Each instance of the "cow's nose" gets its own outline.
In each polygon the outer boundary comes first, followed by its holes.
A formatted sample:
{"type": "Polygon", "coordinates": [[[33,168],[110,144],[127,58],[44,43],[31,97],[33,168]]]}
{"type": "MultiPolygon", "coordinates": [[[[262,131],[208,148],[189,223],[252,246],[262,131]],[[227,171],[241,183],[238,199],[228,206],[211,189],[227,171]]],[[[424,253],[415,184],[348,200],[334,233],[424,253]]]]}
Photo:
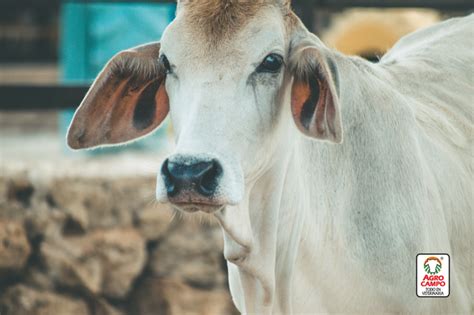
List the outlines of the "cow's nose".
{"type": "Polygon", "coordinates": [[[218,161],[213,159],[208,161],[190,160],[170,161],[168,158],[163,164],[161,171],[162,176],[164,180],[168,196],[171,197],[175,196],[181,192],[184,191],[196,192],[203,196],[208,197],[213,195],[218,185],[218,180],[222,172],[222,168],[218,161]]]}

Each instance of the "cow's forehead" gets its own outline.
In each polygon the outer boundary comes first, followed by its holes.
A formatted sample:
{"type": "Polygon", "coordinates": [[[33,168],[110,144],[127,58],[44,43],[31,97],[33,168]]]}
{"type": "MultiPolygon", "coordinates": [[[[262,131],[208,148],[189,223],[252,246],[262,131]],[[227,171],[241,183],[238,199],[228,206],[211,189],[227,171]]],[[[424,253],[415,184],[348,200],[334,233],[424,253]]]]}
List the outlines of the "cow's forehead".
{"type": "Polygon", "coordinates": [[[270,7],[278,10],[280,14],[284,15],[288,7],[278,0],[197,0],[182,1],[179,12],[191,29],[198,30],[203,35],[207,37],[207,42],[216,43],[223,41],[237,32],[256,16],[270,7]]]}
{"type": "Polygon", "coordinates": [[[288,34],[288,25],[287,20],[284,16],[280,14],[280,8],[273,6],[265,6],[241,25],[218,40],[209,36],[204,29],[197,28],[195,21],[189,19],[190,16],[185,14],[179,14],[173,23],[169,26],[162,39],[162,49],[168,56],[176,60],[188,60],[191,58],[196,58],[200,61],[208,60],[215,61],[222,58],[254,58],[268,50],[276,48],[285,49],[284,45],[288,34]]]}

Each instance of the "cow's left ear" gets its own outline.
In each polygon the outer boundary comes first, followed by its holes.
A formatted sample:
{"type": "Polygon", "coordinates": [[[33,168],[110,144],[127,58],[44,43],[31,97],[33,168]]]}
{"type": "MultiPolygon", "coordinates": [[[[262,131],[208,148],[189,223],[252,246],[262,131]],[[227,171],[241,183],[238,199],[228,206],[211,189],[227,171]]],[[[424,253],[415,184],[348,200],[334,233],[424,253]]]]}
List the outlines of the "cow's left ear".
{"type": "Polygon", "coordinates": [[[337,68],[331,59],[322,55],[316,47],[310,46],[295,50],[292,55],[290,63],[290,70],[293,75],[293,82],[291,96],[291,107],[293,116],[298,129],[306,135],[310,137],[335,143],[342,143],[343,134],[337,85],[337,68]]]}

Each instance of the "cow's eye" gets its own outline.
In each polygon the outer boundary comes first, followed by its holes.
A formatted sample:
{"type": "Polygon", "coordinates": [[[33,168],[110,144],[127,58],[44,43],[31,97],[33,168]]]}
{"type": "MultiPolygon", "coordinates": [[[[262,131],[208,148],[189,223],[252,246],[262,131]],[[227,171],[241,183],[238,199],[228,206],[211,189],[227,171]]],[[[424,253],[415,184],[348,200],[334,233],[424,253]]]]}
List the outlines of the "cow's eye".
{"type": "Polygon", "coordinates": [[[171,66],[167,57],[165,56],[167,55],[162,54],[160,57],[160,61],[163,65],[165,67],[166,73],[171,73],[171,66]]]}
{"type": "Polygon", "coordinates": [[[260,73],[265,72],[271,73],[275,73],[279,71],[283,64],[283,57],[277,54],[273,53],[265,57],[265,58],[259,66],[258,66],[256,71],[260,73]]]}

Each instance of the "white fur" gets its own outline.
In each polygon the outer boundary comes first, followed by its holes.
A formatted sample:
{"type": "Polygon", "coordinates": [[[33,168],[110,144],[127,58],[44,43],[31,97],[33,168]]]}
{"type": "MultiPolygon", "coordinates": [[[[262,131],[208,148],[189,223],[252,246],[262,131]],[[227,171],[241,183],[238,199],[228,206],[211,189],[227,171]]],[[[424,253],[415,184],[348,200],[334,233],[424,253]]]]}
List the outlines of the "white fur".
{"type": "MultiPolygon", "coordinates": [[[[358,58],[343,56],[328,49],[299,23],[289,34],[277,9],[267,8],[229,41],[211,51],[205,49],[205,39],[187,31],[180,13],[162,39],[162,50],[175,67],[165,84],[170,98],[171,117],[176,131],[177,153],[208,154],[219,157],[226,175],[221,184],[221,192],[233,200],[233,204],[215,213],[223,228],[225,244],[224,255],[228,261],[230,287],[235,304],[243,314],[379,313],[384,312],[410,313],[469,314],[472,306],[473,267],[472,168],[473,42],[474,16],[450,20],[403,38],[377,65],[358,58]],[[270,52],[279,52],[288,60],[294,45],[305,42],[335,62],[338,72],[342,123],[344,128],[344,142],[339,145],[312,140],[302,135],[294,125],[290,111],[291,72],[285,71],[265,84],[266,76],[254,77],[257,82],[254,90],[248,83],[256,66],[270,52]],[[445,252],[451,255],[451,296],[446,299],[420,299],[415,296],[415,257],[422,252],[445,252]]],[[[158,180],[157,196],[162,201],[166,201],[162,181],[158,180]]]]}

